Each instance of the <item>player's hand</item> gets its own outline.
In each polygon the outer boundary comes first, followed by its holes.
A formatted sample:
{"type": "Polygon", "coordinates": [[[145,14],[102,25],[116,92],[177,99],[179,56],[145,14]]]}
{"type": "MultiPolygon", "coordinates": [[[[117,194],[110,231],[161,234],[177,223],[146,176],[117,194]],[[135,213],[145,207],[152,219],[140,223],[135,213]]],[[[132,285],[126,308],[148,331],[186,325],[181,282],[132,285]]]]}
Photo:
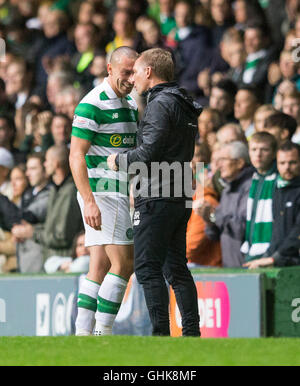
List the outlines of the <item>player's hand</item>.
{"type": "Polygon", "coordinates": [[[84,204],[84,217],[86,224],[87,224],[91,227],[96,230],[101,230],[101,213],[96,203],[94,202],[88,202],[84,204]]]}
{"type": "Polygon", "coordinates": [[[117,156],[117,154],[112,154],[108,156],[107,160],[107,164],[109,168],[110,169],[116,171],[118,170],[118,168],[115,161],[117,156]]]}

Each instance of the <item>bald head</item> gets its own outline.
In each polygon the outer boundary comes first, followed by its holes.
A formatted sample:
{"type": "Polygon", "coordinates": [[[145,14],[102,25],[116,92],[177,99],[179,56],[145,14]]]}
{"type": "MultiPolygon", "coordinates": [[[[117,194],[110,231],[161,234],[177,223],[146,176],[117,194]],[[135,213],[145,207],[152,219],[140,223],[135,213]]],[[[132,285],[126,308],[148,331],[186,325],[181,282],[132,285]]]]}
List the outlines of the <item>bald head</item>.
{"type": "Polygon", "coordinates": [[[52,156],[56,158],[62,166],[68,164],[69,156],[69,149],[67,146],[63,145],[55,145],[50,148],[52,156]]]}
{"type": "Polygon", "coordinates": [[[117,63],[121,63],[121,62],[124,57],[128,59],[135,60],[138,58],[138,54],[135,50],[130,47],[125,46],[121,46],[113,51],[110,58],[110,63],[113,65],[117,63]]]}
{"type": "Polygon", "coordinates": [[[133,67],[138,55],[132,48],[126,46],[122,46],[115,50],[113,52],[107,65],[108,81],[112,88],[115,92],[118,97],[124,97],[131,92],[133,87],[133,83],[131,79],[133,72],[133,67]]]}
{"type": "Polygon", "coordinates": [[[66,176],[68,174],[70,169],[69,164],[69,148],[65,145],[57,145],[50,147],[46,153],[45,166],[46,171],[48,176],[53,176],[53,175],[59,168],[65,175],[66,176]]]}

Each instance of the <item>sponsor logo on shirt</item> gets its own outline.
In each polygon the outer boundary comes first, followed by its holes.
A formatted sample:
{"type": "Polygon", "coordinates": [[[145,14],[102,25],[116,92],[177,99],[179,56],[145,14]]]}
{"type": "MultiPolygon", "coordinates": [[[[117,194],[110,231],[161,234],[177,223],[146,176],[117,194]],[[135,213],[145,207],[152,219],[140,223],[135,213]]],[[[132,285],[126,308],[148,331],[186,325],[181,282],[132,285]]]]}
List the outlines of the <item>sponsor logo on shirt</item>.
{"type": "Polygon", "coordinates": [[[112,146],[117,147],[119,147],[121,144],[126,145],[133,146],[135,143],[135,138],[133,137],[126,136],[122,138],[122,136],[118,134],[113,134],[110,138],[110,142],[112,146]]]}
{"type": "Polygon", "coordinates": [[[117,147],[121,145],[122,141],[122,137],[120,135],[116,134],[115,134],[110,137],[110,142],[112,146],[117,147]]]}

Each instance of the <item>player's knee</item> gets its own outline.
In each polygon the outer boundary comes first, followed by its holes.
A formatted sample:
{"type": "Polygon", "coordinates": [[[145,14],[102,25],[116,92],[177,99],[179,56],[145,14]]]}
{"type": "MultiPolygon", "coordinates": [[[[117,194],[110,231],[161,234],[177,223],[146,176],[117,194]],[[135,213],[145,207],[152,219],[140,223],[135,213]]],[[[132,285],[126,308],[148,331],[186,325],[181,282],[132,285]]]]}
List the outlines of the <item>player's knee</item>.
{"type": "Polygon", "coordinates": [[[111,267],[111,271],[126,279],[127,280],[129,279],[133,272],[133,260],[130,258],[126,258],[115,261],[114,261],[111,267]]]}

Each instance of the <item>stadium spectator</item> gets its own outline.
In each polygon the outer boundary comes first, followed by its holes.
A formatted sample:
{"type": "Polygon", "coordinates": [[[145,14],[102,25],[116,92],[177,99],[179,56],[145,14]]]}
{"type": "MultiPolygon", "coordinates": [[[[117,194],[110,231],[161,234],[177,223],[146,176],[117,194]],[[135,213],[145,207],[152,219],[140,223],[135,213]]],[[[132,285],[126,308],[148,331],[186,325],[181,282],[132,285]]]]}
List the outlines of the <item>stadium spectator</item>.
{"type": "Polygon", "coordinates": [[[226,123],[227,122],[236,121],[234,114],[234,106],[237,89],[235,83],[230,80],[225,79],[218,82],[212,87],[209,102],[209,106],[214,109],[218,110],[223,116],[226,123]]]}
{"type": "Polygon", "coordinates": [[[300,125],[300,93],[298,90],[294,89],[294,90],[284,93],[282,99],[282,111],[287,114],[288,114],[294,118],[297,122],[297,127],[296,131],[293,136],[293,141],[297,143],[299,141],[300,125]]]}
{"type": "Polygon", "coordinates": [[[0,226],[0,273],[2,273],[15,272],[17,268],[16,255],[16,249],[13,237],[11,233],[12,232],[4,231],[0,226]]]}
{"type": "MultiPolygon", "coordinates": [[[[215,170],[211,178],[212,184],[215,190],[220,197],[223,190],[227,183],[221,178],[220,171],[217,167],[219,150],[222,146],[231,142],[237,141],[245,143],[248,147],[248,143],[244,133],[240,125],[236,123],[227,123],[220,128],[217,133],[216,138],[217,142],[213,145],[212,152],[212,158],[215,163],[215,170]]],[[[211,164],[211,169],[214,169],[211,164]]]]}
{"type": "Polygon", "coordinates": [[[224,125],[218,130],[216,137],[219,144],[222,145],[232,142],[236,141],[240,141],[245,143],[246,144],[247,144],[247,140],[245,136],[245,134],[240,125],[236,123],[228,123],[224,125]]]}
{"type": "Polygon", "coordinates": [[[70,118],[64,114],[55,114],[52,118],[50,129],[52,136],[54,144],[59,146],[64,144],[69,145],[71,140],[72,122],[70,118]]]}
{"type": "Polygon", "coordinates": [[[234,3],[234,8],[235,28],[236,28],[242,31],[246,30],[247,23],[254,21],[260,24],[267,24],[266,15],[260,4],[259,0],[236,0],[234,3]]]}
{"type": "Polygon", "coordinates": [[[13,119],[14,119],[16,112],[15,106],[14,105],[9,99],[6,92],[6,84],[2,78],[0,78],[0,114],[3,114],[8,115],[13,119]]]}
{"type": "Polygon", "coordinates": [[[201,143],[207,143],[211,148],[216,140],[216,134],[223,122],[221,113],[217,110],[213,109],[209,107],[205,107],[202,112],[198,119],[198,134],[198,138],[201,143]]]}
{"type": "Polygon", "coordinates": [[[34,59],[35,71],[34,77],[35,83],[35,93],[45,98],[46,94],[46,87],[49,69],[54,58],[64,55],[71,57],[75,51],[74,44],[69,39],[66,33],[69,21],[67,15],[64,11],[57,9],[52,9],[47,13],[47,17],[43,21],[42,29],[43,33],[42,35],[38,35],[28,54],[33,61],[34,59]]]}
{"type": "Polygon", "coordinates": [[[16,137],[16,127],[14,121],[9,115],[1,114],[0,115],[0,147],[4,147],[6,149],[12,154],[14,161],[15,164],[24,163],[25,159],[25,154],[16,147],[14,145],[16,137]]]}
{"type": "Polygon", "coordinates": [[[134,49],[139,53],[151,48],[158,48],[156,47],[164,48],[165,44],[162,36],[160,27],[156,20],[146,17],[142,17],[137,20],[136,25],[137,31],[141,33],[137,38],[134,44],[134,49]]]}
{"type": "Polygon", "coordinates": [[[32,78],[33,74],[28,64],[23,58],[16,58],[7,66],[5,82],[6,82],[6,93],[9,98],[14,104],[16,110],[20,109],[28,99],[30,97],[32,90],[32,78]]]}
{"type": "Polygon", "coordinates": [[[131,14],[128,10],[124,9],[116,9],[116,10],[113,16],[113,20],[112,25],[114,33],[114,39],[107,44],[105,48],[106,52],[109,54],[117,48],[122,46],[126,46],[133,47],[134,45],[134,40],[136,35],[135,24],[131,14]]]}
{"type": "Polygon", "coordinates": [[[158,0],[158,2],[153,2],[148,8],[148,15],[153,18],[159,23],[161,30],[161,32],[163,36],[167,36],[170,32],[176,25],[176,23],[174,15],[174,5],[175,1],[173,0],[158,0]]]}
{"type": "MultiPolygon", "coordinates": [[[[44,156],[40,153],[36,153],[29,156],[26,165],[26,175],[29,181],[30,187],[30,191],[24,191],[22,195],[21,203],[20,207],[21,211],[21,219],[33,225],[43,224],[46,218],[47,212],[47,207],[51,185],[49,183],[48,177],[46,174],[44,164],[44,156]]],[[[43,271],[43,258],[42,247],[31,238],[21,238],[19,232],[23,227],[23,223],[21,222],[13,226],[12,233],[17,241],[16,245],[17,251],[18,271],[22,273],[38,273],[43,271]]]]}
{"type": "MultiPolygon", "coordinates": [[[[26,134],[26,130],[29,131],[28,127],[29,123],[32,126],[33,116],[35,116],[45,108],[38,96],[36,101],[34,96],[32,96],[15,115],[16,136],[14,141],[15,147],[21,151],[27,153],[22,148],[22,144],[25,138],[26,134]]],[[[31,134],[33,129],[31,126],[30,130],[31,134]]]]}
{"type": "Polygon", "coordinates": [[[72,73],[65,71],[55,71],[50,74],[47,81],[46,90],[47,99],[51,107],[52,111],[55,110],[55,106],[56,98],[57,94],[64,90],[67,87],[72,86],[73,88],[74,77],[72,73]]]}
{"type": "Polygon", "coordinates": [[[243,256],[240,249],[244,239],[246,224],[247,196],[250,188],[253,169],[250,165],[248,150],[246,145],[241,142],[235,141],[224,146],[219,150],[218,161],[221,177],[226,183],[226,185],[222,192],[220,203],[215,210],[210,204],[205,203],[198,209],[198,213],[202,216],[206,223],[205,231],[208,238],[215,241],[220,240],[222,252],[222,263],[224,267],[241,267],[244,262],[243,256]]]}
{"type": "Polygon", "coordinates": [[[265,88],[268,82],[268,68],[270,64],[275,56],[273,48],[270,47],[269,36],[266,25],[261,25],[254,21],[248,23],[245,29],[244,36],[245,49],[247,54],[247,56],[241,78],[243,83],[257,87],[261,87],[265,92],[265,88]]]}
{"type": "Polygon", "coordinates": [[[246,262],[260,258],[266,251],[269,246],[272,235],[273,216],[272,209],[272,199],[277,177],[276,161],[276,156],[277,142],[274,136],[266,132],[260,132],[254,134],[249,141],[249,153],[251,162],[255,170],[253,176],[248,198],[247,211],[247,219],[245,237],[245,241],[242,246],[241,250],[245,257],[246,262]]]}
{"type": "MultiPolygon", "coordinates": [[[[95,87],[101,83],[108,74],[107,73],[107,61],[105,52],[96,52],[90,67],[90,72],[93,77],[93,87],[95,87]]],[[[76,106],[79,102],[79,100],[78,100],[76,106]]]]}
{"type": "MultiPolygon", "coordinates": [[[[38,142],[41,144],[41,152],[46,152],[51,146],[56,145],[70,144],[71,131],[72,123],[71,119],[66,115],[62,113],[54,114],[50,111],[45,110],[37,114],[36,121],[36,131],[39,138],[38,142]]],[[[34,141],[34,135],[29,138],[27,136],[27,143],[30,147],[30,138],[34,141]]],[[[29,154],[30,150],[28,147],[27,151],[29,154]]]]}
{"type": "Polygon", "coordinates": [[[92,22],[97,28],[99,32],[98,33],[98,40],[99,38],[98,47],[99,49],[104,50],[107,45],[111,40],[114,36],[113,29],[112,31],[111,24],[111,20],[109,16],[110,9],[98,3],[93,3],[96,7],[95,11],[92,17],[92,22]]]}
{"type": "Polygon", "coordinates": [[[211,0],[210,5],[211,15],[213,20],[215,24],[212,28],[212,43],[213,47],[217,47],[219,44],[225,31],[230,27],[234,26],[234,18],[231,5],[231,0],[211,0]]]}
{"type": "Polygon", "coordinates": [[[89,250],[85,245],[85,234],[83,230],[75,237],[72,250],[72,253],[70,257],[66,257],[54,256],[48,258],[45,263],[44,268],[45,272],[49,274],[54,273],[58,271],[68,273],[72,272],[81,273],[87,273],[89,268],[89,263],[90,259],[89,250]]]}
{"type": "MultiPolygon", "coordinates": [[[[205,222],[201,216],[193,209],[187,225],[186,244],[186,253],[190,268],[195,265],[208,266],[221,266],[221,247],[219,241],[213,241],[208,238],[205,232],[205,222]]],[[[204,175],[204,187],[198,182],[197,190],[193,198],[193,206],[201,205],[203,199],[215,208],[219,203],[217,194],[210,183],[208,176],[207,169],[203,169],[204,175]]],[[[196,162],[204,162],[207,167],[210,162],[210,154],[206,155],[207,151],[204,144],[195,145],[195,153],[192,161],[194,169],[196,162]]]]}
{"type": "Polygon", "coordinates": [[[275,91],[278,85],[285,80],[289,80],[295,84],[298,90],[300,87],[300,77],[297,72],[298,68],[298,64],[294,61],[293,56],[292,50],[289,51],[285,50],[280,53],[279,61],[278,66],[276,63],[272,63],[269,67],[268,74],[268,78],[269,84],[275,88],[275,91]]]}
{"type": "Polygon", "coordinates": [[[273,114],[277,112],[277,111],[273,105],[271,104],[264,104],[257,108],[256,112],[255,110],[254,120],[254,124],[255,132],[265,131],[265,122],[268,117],[273,114]]]}
{"type": "Polygon", "coordinates": [[[20,217],[15,208],[16,208],[15,204],[11,202],[8,198],[0,193],[0,272],[3,273],[12,272],[16,270],[16,247],[13,241],[11,230],[14,225],[20,221],[20,217]]]}
{"type": "Polygon", "coordinates": [[[82,1],[79,6],[77,18],[78,23],[81,24],[88,24],[93,23],[93,16],[96,10],[95,8],[97,3],[92,1],[82,1]]]}
{"type": "Polygon", "coordinates": [[[7,197],[7,198],[12,199],[13,197],[13,193],[11,183],[9,179],[9,176],[12,169],[14,165],[14,162],[12,154],[6,149],[4,147],[0,147],[0,193],[7,197]]]}
{"type": "Polygon", "coordinates": [[[295,133],[297,128],[297,121],[291,116],[282,112],[278,112],[273,114],[266,119],[264,127],[264,131],[266,131],[271,134],[275,137],[278,145],[279,146],[287,140],[289,139],[291,140],[295,133]]]}
{"type": "Polygon", "coordinates": [[[10,180],[12,188],[13,195],[11,201],[17,205],[19,207],[21,207],[22,203],[22,195],[28,190],[29,186],[29,182],[27,177],[26,176],[26,167],[23,163],[18,165],[14,166],[10,174],[10,180]]]}
{"type": "Polygon", "coordinates": [[[50,126],[53,115],[51,111],[46,110],[41,112],[33,111],[33,114],[29,113],[26,118],[25,129],[25,136],[23,141],[20,145],[20,149],[27,154],[35,152],[45,152],[53,143],[53,139],[50,130],[50,126]]]}
{"type": "Polygon", "coordinates": [[[252,88],[248,86],[241,86],[238,91],[235,98],[234,111],[234,115],[236,119],[237,119],[243,130],[248,141],[253,134],[255,130],[254,123],[254,116],[255,112],[260,105],[260,101],[256,91],[252,88]]]}
{"type": "Polygon", "coordinates": [[[289,80],[283,80],[278,86],[274,94],[272,103],[276,109],[276,110],[281,111],[282,109],[283,102],[283,98],[285,94],[292,93],[297,90],[295,84],[289,80]]]}
{"type": "Polygon", "coordinates": [[[288,91],[283,94],[282,107],[282,111],[286,114],[288,114],[292,116],[299,124],[300,116],[300,109],[299,105],[300,97],[300,93],[299,91],[294,89],[290,92],[288,91]]]}
{"type": "Polygon", "coordinates": [[[74,39],[77,52],[73,55],[71,59],[71,63],[76,75],[75,77],[75,81],[79,82],[82,88],[89,90],[92,84],[92,77],[90,71],[90,66],[94,58],[95,52],[99,38],[99,33],[97,29],[94,24],[90,23],[80,24],[80,23],[76,25],[74,32],[74,39]]]}
{"type": "MultiPolygon", "coordinates": [[[[209,30],[203,26],[196,26],[194,23],[194,17],[193,8],[190,2],[183,0],[179,0],[175,6],[175,12],[176,28],[171,32],[174,34],[175,46],[171,43],[171,47],[174,46],[175,56],[177,59],[177,68],[179,85],[191,93],[197,93],[198,89],[197,78],[200,71],[206,68],[207,64],[206,62],[207,54],[206,56],[210,43],[209,30]]],[[[168,38],[167,45],[169,45],[169,39],[168,38]]]]}
{"type": "Polygon", "coordinates": [[[224,33],[220,44],[221,52],[223,58],[227,63],[229,67],[225,74],[227,78],[235,82],[238,86],[241,81],[241,75],[243,70],[243,66],[246,59],[246,54],[244,42],[242,36],[234,29],[230,29],[224,33]]]}
{"type": "Polygon", "coordinates": [[[277,166],[279,175],[273,197],[273,202],[272,207],[274,220],[273,223],[272,236],[269,247],[261,259],[256,259],[244,265],[250,269],[262,267],[276,266],[280,267],[300,264],[300,257],[299,253],[300,245],[299,237],[300,223],[300,146],[290,141],[288,141],[279,147],[277,154],[277,166]]]}
{"type": "MultiPolygon", "coordinates": [[[[11,232],[7,230],[3,230],[0,225],[0,272],[15,272],[17,269],[16,246],[15,241],[11,232]]],[[[25,165],[16,165],[12,170],[10,175],[10,179],[13,193],[12,202],[16,204],[17,206],[21,207],[21,199],[23,194],[28,188],[28,181],[25,174],[25,165]]],[[[8,213],[1,213],[1,216],[6,217],[8,216],[8,213]]],[[[11,209],[12,205],[10,204],[7,210],[11,209]]],[[[3,221],[10,221],[7,219],[3,221]]]]}
{"type": "Polygon", "coordinates": [[[57,94],[56,94],[54,103],[55,113],[58,114],[63,114],[67,116],[68,116],[68,118],[72,120],[74,116],[74,112],[76,107],[80,100],[82,95],[82,91],[81,88],[76,88],[72,86],[68,86],[64,88],[57,94]]]}
{"type": "Polygon", "coordinates": [[[19,225],[15,230],[15,236],[19,239],[32,239],[38,244],[42,246],[43,251],[42,256],[44,261],[51,256],[70,256],[72,248],[72,243],[76,234],[81,230],[83,226],[81,216],[76,197],[76,189],[70,171],[68,159],[69,155],[69,149],[64,145],[51,147],[46,153],[45,169],[48,176],[51,176],[54,187],[51,190],[49,195],[46,218],[44,223],[33,225],[28,222],[19,225]]]}

